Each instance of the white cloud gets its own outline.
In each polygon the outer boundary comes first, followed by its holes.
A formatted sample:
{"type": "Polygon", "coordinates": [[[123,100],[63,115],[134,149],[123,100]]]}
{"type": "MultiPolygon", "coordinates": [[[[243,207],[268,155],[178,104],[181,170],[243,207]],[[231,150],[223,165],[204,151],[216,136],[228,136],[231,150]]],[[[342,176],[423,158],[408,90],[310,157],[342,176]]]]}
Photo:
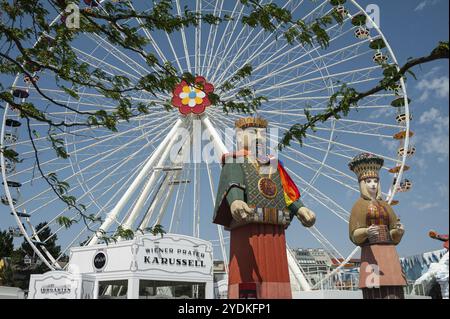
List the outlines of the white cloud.
{"type": "Polygon", "coordinates": [[[415,156],[412,160],[413,165],[419,167],[421,169],[421,173],[426,173],[425,171],[428,166],[427,162],[423,157],[419,157],[415,156]]]}
{"type": "Polygon", "coordinates": [[[440,194],[443,197],[447,197],[448,199],[449,193],[449,186],[446,184],[440,184],[442,185],[438,185],[438,190],[440,194]]]}
{"type": "Polygon", "coordinates": [[[431,108],[423,113],[420,118],[419,121],[420,124],[431,124],[432,129],[428,130],[428,133],[420,139],[422,141],[421,146],[422,151],[427,154],[434,154],[439,162],[442,162],[448,159],[449,155],[449,116],[443,116],[439,110],[435,108],[431,108]]]}
{"type": "Polygon", "coordinates": [[[392,140],[380,139],[382,145],[386,148],[392,153],[396,153],[398,149],[399,145],[398,141],[394,140],[392,140]]]}
{"type": "Polygon", "coordinates": [[[437,4],[441,1],[439,0],[425,0],[421,2],[420,2],[416,8],[415,7],[414,11],[420,11],[424,10],[427,6],[432,6],[437,4]]]}
{"type": "Polygon", "coordinates": [[[426,101],[430,96],[448,99],[449,95],[449,76],[443,76],[438,78],[432,78],[427,77],[419,82],[416,87],[423,92],[418,101],[422,102],[426,101]]]}
{"type": "Polygon", "coordinates": [[[439,110],[435,108],[431,108],[431,109],[423,113],[420,118],[419,123],[422,124],[426,124],[434,121],[437,120],[440,114],[440,112],[439,110]]]}
{"type": "Polygon", "coordinates": [[[424,211],[439,207],[439,204],[435,202],[424,203],[422,202],[416,202],[416,201],[412,203],[412,206],[416,207],[416,209],[420,211],[424,211]]]}

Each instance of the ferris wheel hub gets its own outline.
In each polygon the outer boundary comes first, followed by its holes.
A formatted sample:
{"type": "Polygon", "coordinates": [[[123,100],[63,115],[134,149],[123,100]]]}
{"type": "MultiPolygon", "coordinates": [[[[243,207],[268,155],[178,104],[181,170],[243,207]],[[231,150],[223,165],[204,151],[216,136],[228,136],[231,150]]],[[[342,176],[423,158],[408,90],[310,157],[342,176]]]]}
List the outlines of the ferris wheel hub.
{"type": "Polygon", "coordinates": [[[201,76],[197,76],[193,83],[189,83],[185,80],[178,84],[173,91],[172,105],[178,108],[180,113],[185,116],[190,114],[194,114],[199,115],[204,113],[207,107],[211,106],[211,102],[208,95],[214,92],[214,86],[210,83],[207,82],[205,78],[201,76]]]}

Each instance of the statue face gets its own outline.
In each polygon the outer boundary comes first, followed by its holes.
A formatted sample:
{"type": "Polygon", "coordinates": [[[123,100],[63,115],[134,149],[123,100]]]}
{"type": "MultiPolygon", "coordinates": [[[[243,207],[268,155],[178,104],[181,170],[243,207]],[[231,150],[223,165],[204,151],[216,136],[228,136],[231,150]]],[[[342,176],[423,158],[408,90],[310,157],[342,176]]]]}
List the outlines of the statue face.
{"type": "Polygon", "coordinates": [[[369,178],[364,180],[364,183],[366,187],[368,192],[372,197],[376,197],[378,191],[379,179],[377,178],[369,178]]]}
{"type": "Polygon", "coordinates": [[[252,154],[256,154],[256,156],[261,155],[266,155],[265,148],[266,150],[266,129],[262,128],[257,128],[251,127],[244,130],[237,130],[237,141],[239,149],[244,149],[248,151],[252,154]]]}

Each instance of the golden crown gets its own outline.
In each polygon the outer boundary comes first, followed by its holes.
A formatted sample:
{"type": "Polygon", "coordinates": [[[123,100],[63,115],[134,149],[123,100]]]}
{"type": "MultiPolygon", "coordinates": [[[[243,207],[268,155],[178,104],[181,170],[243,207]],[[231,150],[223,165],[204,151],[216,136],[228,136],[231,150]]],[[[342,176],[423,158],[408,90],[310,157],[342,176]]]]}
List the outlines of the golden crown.
{"type": "Polygon", "coordinates": [[[357,176],[359,181],[370,178],[379,178],[379,170],[383,167],[384,163],[384,159],[372,154],[364,153],[355,157],[349,164],[350,170],[354,172],[357,176]]]}
{"type": "Polygon", "coordinates": [[[267,128],[268,124],[268,121],[262,118],[258,117],[254,118],[255,117],[249,117],[245,118],[242,118],[236,121],[235,124],[236,128],[243,129],[249,128],[250,127],[263,128],[267,128]]]}

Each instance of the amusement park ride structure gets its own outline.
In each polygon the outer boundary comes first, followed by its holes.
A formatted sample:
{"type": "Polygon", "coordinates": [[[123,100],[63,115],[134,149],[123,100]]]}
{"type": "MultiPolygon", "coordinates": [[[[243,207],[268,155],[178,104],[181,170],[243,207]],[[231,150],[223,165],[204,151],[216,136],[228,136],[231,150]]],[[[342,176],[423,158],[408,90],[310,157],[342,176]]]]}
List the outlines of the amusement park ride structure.
{"type": "MultiPolygon", "coordinates": [[[[97,232],[89,234],[87,227],[80,229],[78,234],[70,234],[72,240],[63,248],[60,256],[51,256],[34,227],[45,218],[51,219],[47,227],[57,227],[56,234],[64,234],[65,228],[57,226],[56,219],[68,211],[64,208],[52,213],[45,210],[56,201],[46,190],[30,190],[34,177],[30,178],[35,164],[15,163],[0,153],[0,162],[5,192],[0,199],[9,208],[17,225],[13,232],[24,237],[41,260],[52,270],[61,270],[59,261],[63,254],[77,246],[75,242],[84,234],[91,235],[86,246],[96,247],[103,232],[111,232],[119,226],[137,231],[162,222],[171,203],[174,208],[170,220],[170,229],[176,221],[175,211],[189,183],[186,164],[168,162],[171,153],[176,152],[178,161],[182,158],[188,139],[178,142],[177,130],[183,128],[193,133],[195,120],[201,121],[201,130],[207,131],[218,158],[229,152],[222,138],[226,125],[230,126],[237,117],[233,113],[228,115],[212,107],[206,107],[196,114],[186,114],[180,106],[194,108],[199,103],[191,104],[190,100],[208,96],[199,92],[176,92],[181,101],[171,101],[181,112],[167,112],[162,105],[170,97],[158,95],[156,99],[144,92],[132,100],[161,103],[149,116],[136,119],[130,125],[122,122],[124,131],[114,134],[91,130],[95,138],[86,137],[90,129],[69,131],[61,134],[73,153],[69,165],[64,165],[46,155],[42,167],[64,173],[65,178],[80,183],[76,188],[81,198],[91,199],[88,210],[104,218],[97,232]],[[137,142],[147,141],[140,149],[127,149],[137,142]],[[102,170],[92,170],[103,161],[106,167],[102,170]],[[174,192],[177,186],[184,187],[183,194],[177,189],[173,205],[174,192]],[[154,146],[151,152],[141,153],[149,145],[154,146]],[[100,148],[105,141],[114,147],[100,148]]],[[[347,82],[357,86],[377,83],[381,75],[373,73],[382,70],[381,65],[390,62],[397,64],[394,53],[377,25],[356,1],[331,1],[316,4],[304,18],[311,19],[335,9],[343,15],[344,24],[330,27],[330,52],[322,54],[315,45],[309,50],[297,44],[292,48],[260,30],[250,30],[235,19],[227,24],[225,30],[201,24],[192,30],[180,30],[180,49],[174,42],[175,35],[163,35],[167,51],[162,50],[163,40],[158,40],[147,30],[141,30],[151,41],[152,48],[165,61],[169,60],[164,54],[173,53],[173,60],[180,72],[193,70],[217,87],[234,74],[241,65],[252,62],[259,62],[247,84],[253,85],[257,94],[267,94],[269,101],[258,110],[259,116],[268,117],[274,127],[284,131],[292,124],[304,120],[299,103],[316,104],[316,110],[320,111],[335,90],[338,81],[347,82]],[[352,59],[372,64],[348,70],[333,67],[352,66],[352,59]],[[356,40],[339,47],[334,44],[339,39],[356,40]],[[187,33],[195,37],[192,48],[186,40],[187,33]],[[207,42],[201,37],[208,33],[207,42]],[[316,72],[318,77],[307,78],[316,72]]],[[[394,198],[397,193],[410,191],[412,184],[411,180],[401,178],[409,168],[406,164],[407,159],[415,154],[416,150],[409,142],[414,133],[410,129],[411,115],[403,78],[395,91],[367,98],[358,108],[368,116],[335,120],[317,129],[325,135],[308,135],[314,142],[305,144],[300,153],[298,144],[286,148],[287,152],[279,154],[281,158],[294,164],[289,172],[300,186],[302,195],[346,222],[349,215],[343,204],[320,191],[316,183],[321,178],[355,192],[354,179],[331,163],[331,157],[347,160],[358,152],[369,151],[363,146],[354,146],[336,137],[349,135],[366,139],[398,141],[400,145],[394,156],[378,154],[386,159],[385,171],[393,174],[392,182],[385,196],[390,205],[399,204],[394,198]],[[368,118],[379,118],[379,112],[390,112],[393,108],[397,110],[392,123],[372,122],[368,118]],[[302,170],[312,170],[312,177],[308,180],[302,177],[302,170]],[[322,152],[318,160],[314,152],[322,152]]],[[[99,67],[112,74],[129,72],[132,79],[146,70],[139,63],[102,39],[89,36],[95,53],[87,53],[85,48],[75,48],[81,59],[93,67],[99,67]],[[99,51],[102,46],[108,51],[102,57],[99,51]],[[114,61],[108,62],[112,54],[114,61]]],[[[22,122],[12,106],[6,105],[2,121],[0,141],[2,147],[7,147],[20,156],[30,157],[31,142],[28,138],[21,139],[22,122]]],[[[204,165],[209,186],[200,192],[200,165],[195,163],[191,185],[194,200],[193,237],[200,237],[200,193],[211,192],[212,209],[215,199],[214,181],[210,165],[204,165]]],[[[18,75],[13,84],[13,95],[19,104],[31,99],[39,100],[31,85],[47,77],[36,70],[32,77],[18,75]],[[22,78],[26,85],[19,85],[22,78]]],[[[229,9],[223,0],[212,1],[196,0],[197,11],[205,10],[218,15],[230,14],[240,18],[245,7],[238,2],[229,9]]],[[[305,291],[320,287],[320,283],[313,286],[309,284],[289,247],[287,253],[291,280],[305,291]]],[[[104,97],[86,90],[79,90],[80,100],[66,102],[78,104],[79,110],[110,105],[104,97]]],[[[308,231],[333,256],[343,257],[336,247],[314,226],[308,231]]],[[[217,226],[218,245],[227,268],[227,245],[222,226],[217,226]]],[[[63,92],[54,88],[40,88],[58,100],[63,100],[63,92]]],[[[75,113],[58,111],[50,114],[74,121],[78,117],[75,113]]],[[[287,1],[284,7],[295,13],[302,5],[302,1],[287,1]]],[[[334,276],[358,251],[357,247],[329,276],[334,276]]],[[[43,145],[45,138],[38,138],[40,155],[50,153],[52,148],[43,145]]],[[[51,34],[38,41],[48,41],[50,51],[52,45],[51,34]]],[[[103,1],[99,1],[94,10],[101,10],[103,1]]],[[[32,123],[32,129],[39,129],[39,123],[32,123]]],[[[177,11],[181,10],[181,1],[177,0],[177,11]]],[[[53,23],[60,23],[60,17],[56,17],[53,23]]],[[[225,98],[231,98],[231,92],[226,92],[225,98]]]]}

